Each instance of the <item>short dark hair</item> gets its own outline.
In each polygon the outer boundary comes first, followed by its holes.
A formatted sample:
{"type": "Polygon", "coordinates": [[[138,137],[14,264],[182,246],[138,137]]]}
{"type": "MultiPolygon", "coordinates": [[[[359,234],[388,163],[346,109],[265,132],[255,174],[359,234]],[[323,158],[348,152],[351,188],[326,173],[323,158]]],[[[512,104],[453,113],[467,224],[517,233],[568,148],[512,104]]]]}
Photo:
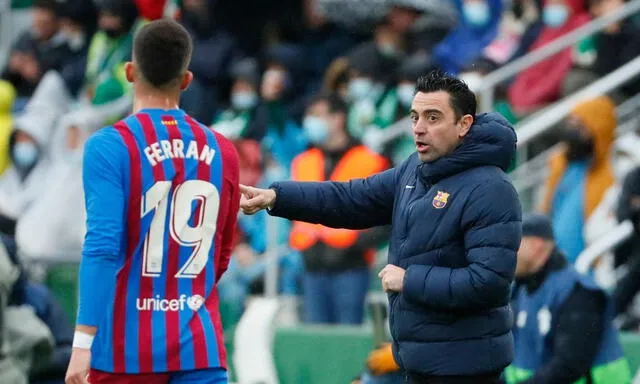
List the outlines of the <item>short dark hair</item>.
{"type": "Polygon", "coordinates": [[[190,35],[179,23],[169,19],[160,19],[147,24],[138,31],[135,37],[133,47],[133,58],[143,78],[152,86],[158,88],[165,88],[175,85],[189,65],[192,53],[192,43],[190,35]]]}
{"type": "Polygon", "coordinates": [[[418,78],[416,86],[416,92],[431,93],[431,92],[446,91],[450,96],[450,101],[451,105],[454,110],[457,119],[467,114],[475,116],[477,107],[475,94],[471,91],[465,82],[440,70],[433,70],[425,75],[418,78]]]}
{"type": "Polygon", "coordinates": [[[307,105],[310,106],[320,102],[326,102],[328,105],[330,113],[343,113],[346,115],[348,111],[348,105],[340,96],[335,93],[331,92],[322,92],[314,97],[307,105]]]}
{"type": "Polygon", "coordinates": [[[60,10],[60,8],[58,4],[55,0],[36,0],[33,4],[34,9],[35,8],[39,8],[50,12],[57,16],[59,16],[60,10]]]}

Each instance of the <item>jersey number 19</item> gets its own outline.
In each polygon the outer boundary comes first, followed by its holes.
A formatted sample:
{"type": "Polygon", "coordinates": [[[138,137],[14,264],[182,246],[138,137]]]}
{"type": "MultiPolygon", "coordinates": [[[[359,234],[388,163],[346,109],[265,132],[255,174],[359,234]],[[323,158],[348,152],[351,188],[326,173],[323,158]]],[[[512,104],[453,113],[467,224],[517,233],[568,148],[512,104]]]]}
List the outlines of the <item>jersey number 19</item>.
{"type": "MultiPolygon", "coordinates": [[[[210,183],[200,180],[188,180],[176,186],[173,196],[169,218],[169,229],[171,238],[182,246],[193,248],[192,253],[176,274],[175,278],[195,278],[205,268],[215,232],[219,208],[220,198],[217,188],[210,183]],[[201,205],[193,227],[189,223],[192,213],[192,205],[194,201],[201,205]]],[[[142,196],[141,213],[141,218],[155,210],[153,218],[143,246],[143,263],[142,276],[159,277],[163,266],[165,230],[167,216],[169,193],[172,185],[172,181],[158,181],[142,196]]]]}

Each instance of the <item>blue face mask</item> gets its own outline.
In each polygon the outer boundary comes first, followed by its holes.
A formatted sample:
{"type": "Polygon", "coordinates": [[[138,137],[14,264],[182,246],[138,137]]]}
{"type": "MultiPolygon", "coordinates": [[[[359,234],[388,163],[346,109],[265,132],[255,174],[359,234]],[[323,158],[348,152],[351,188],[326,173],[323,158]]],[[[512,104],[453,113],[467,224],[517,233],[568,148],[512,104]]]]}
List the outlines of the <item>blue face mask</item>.
{"type": "Polygon", "coordinates": [[[34,165],[37,159],[38,155],[38,151],[37,147],[34,143],[30,142],[19,142],[14,145],[13,152],[13,160],[16,167],[23,169],[27,169],[34,165]]]}
{"type": "Polygon", "coordinates": [[[316,145],[320,145],[325,142],[329,135],[329,130],[327,122],[323,119],[319,117],[315,116],[305,116],[303,123],[303,129],[306,136],[310,143],[316,145]]]}
{"type": "Polygon", "coordinates": [[[351,80],[348,86],[348,91],[350,99],[355,101],[364,99],[368,97],[371,92],[373,88],[373,83],[370,79],[364,78],[357,78],[352,80],[351,80]]]}
{"type": "Polygon", "coordinates": [[[565,24],[568,18],[569,14],[568,10],[566,6],[561,4],[551,4],[544,8],[542,17],[543,21],[547,26],[552,27],[557,27],[561,26],[565,24]]]}
{"type": "Polygon", "coordinates": [[[404,108],[409,108],[411,105],[414,97],[415,89],[414,84],[400,84],[397,89],[397,96],[400,103],[404,108]]]}
{"type": "Polygon", "coordinates": [[[465,19],[473,26],[477,27],[481,27],[485,26],[488,22],[490,18],[490,10],[487,3],[483,1],[473,1],[464,3],[463,8],[463,14],[465,19]]]}
{"type": "Polygon", "coordinates": [[[257,104],[258,100],[257,94],[255,92],[247,91],[240,91],[234,92],[231,96],[231,103],[233,108],[237,110],[241,111],[253,108],[257,104]]]}

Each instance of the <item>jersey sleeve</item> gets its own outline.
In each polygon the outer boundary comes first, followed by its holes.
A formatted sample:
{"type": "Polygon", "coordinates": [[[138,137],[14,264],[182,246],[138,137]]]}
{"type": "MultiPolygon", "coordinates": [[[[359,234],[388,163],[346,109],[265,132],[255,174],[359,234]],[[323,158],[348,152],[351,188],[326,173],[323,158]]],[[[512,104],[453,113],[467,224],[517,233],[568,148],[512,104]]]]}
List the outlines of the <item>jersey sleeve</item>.
{"type": "Polygon", "coordinates": [[[239,160],[237,152],[235,148],[231,142],[220,135],[216,134],[223,156],[223,170],[225,187],[228,188],[228,199],[222,202],[228,209],[222,230],[219,264],[216,274],[216,281],[218,281],[228,267],[235,242],[235,235],[237,223],[237,218],[239,210],[240,195],[239,184],[239,160]]]}
{"type": "Polygon", "coordinates": [[[128,160],[126,148],[119,134],[112,128],[104,128],[93,135],[85,145],[83,161],[83,183],[87,221],[87,230],[84,242],[79,277],[79,289],[78,324],[98,327],[106,311],[105,303],[111,302],[115,288],[116,274],[123,262],[125,256],[121,251],[121,243],[125,225],[124,216],[126,201],[124,170],[128,160]]]}

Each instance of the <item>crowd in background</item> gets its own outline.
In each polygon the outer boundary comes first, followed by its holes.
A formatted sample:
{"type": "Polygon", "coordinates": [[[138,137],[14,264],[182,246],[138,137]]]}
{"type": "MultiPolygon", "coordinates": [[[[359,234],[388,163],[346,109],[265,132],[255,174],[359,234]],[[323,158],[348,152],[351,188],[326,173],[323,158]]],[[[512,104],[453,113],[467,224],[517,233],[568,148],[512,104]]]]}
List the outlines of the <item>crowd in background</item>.
{"type": "MultiPolygon", "coordinates": [[[[181,109],[233,140],[241,158],[241,184],[268,186],[273,180],[344,180],[376,173],[401,162],[416,149],[409,134],[387,142],[378,134],[408,116],[417,77],[435,68],[461,76],[474,89],[484,75],[621,6],[622,0],[285,0],[276,2],[259,0],[180,0],[176,1],[130,0],[33,0],[30,23],[12,43],[0,79],[0,228],[8,259],[19,268],[28,261],[79,262],[84,231],[84,213],[81,170],[82,144],[92,132],[123,117],[131,108],[131,86],[125,79],[123,64],[131,58],[132,37],[144,21],[166,16],[179,20],[193,37],[192,84],[182,97],[181,109]]],[[[363,323],[364,304],[377,251],[385,248],[388,228],[352,232],[277,220],[271,232],[265,231],[268,213],[253,216],[241,216],[232,264],[220,283],[221,300],[229,304],[229,319],[239,319],[248,295],[262,292],[267,250],[275,252],[279,267],[279,290],[281,294],[302,295],[302,320],[318,323],[363,323]]],[[[640,172],[632,171],[640,162],[636,148],[640,138],[634,131],[615,141],[616,103],[640,92],[640,82],[632,81],[614,94],[579,105],[566,122],[561,139],[569,149],[555,156],[549,166],[549,179],[539,208],[552,218],[559,247],[571,261],[616,223],[631,219],[638,231],[640,219],[640,172]]],[[[494,108],[513,123],[623,65],[640,54],[640,23],[633,18],[609,25],[605,30],[528,68],[499,87],[494,108]]],[[[9,306],[29,304],[37,308],[33,320],[44,328],[41,339],[32,341],[50,346],[56,357],[44,368],[26,360],[33,378],[40,374],[59,377],[70,342],[71,324],[45,287],[19,272],[8,287],[9,306]]],[[[627,313],[638,287],[640,236],[636,236],[611,254],[612,266],[628,265],[627,274],[619,278],[610,271],[602,281],[621,280],[614,290],[619,314],[627,313]]],[[[629,328],[637,325],[632,316],[623,323],[629,328]]]]}

